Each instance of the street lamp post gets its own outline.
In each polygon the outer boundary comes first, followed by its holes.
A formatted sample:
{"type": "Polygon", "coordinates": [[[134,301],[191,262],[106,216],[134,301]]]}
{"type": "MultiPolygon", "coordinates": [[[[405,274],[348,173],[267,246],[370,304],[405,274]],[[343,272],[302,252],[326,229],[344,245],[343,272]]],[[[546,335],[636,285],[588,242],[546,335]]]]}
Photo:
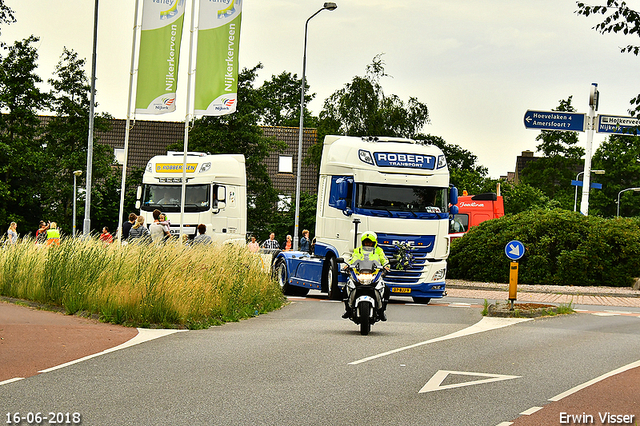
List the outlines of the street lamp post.
{"type": "Polygon", "coordinates": [[[322,8],[307,19],[305,25],[304,40],[303,59],[300,108],[299,135],[297,167],[296,192],[295,213],[295,222],[293,244],[293,250],[298,250],[299,234],[300,195],[301,185],[301,163],[303,140],[304,118],[304,104],[305,82],[306,62],[307,34],[308,24],[310,20],[323,10],[334,11],[337,7],[336,3],[330,2],[325,2],[322,8]]]}
{"type": "Polygon", "coordinates": [[[80,176],[82,174],[82,170],[77,170],[73,172],[73,208],[72,229],[72,236],[75,237],[76,235],[76,202],[77,198],[76,183],[76,178],[80,176]]]}
{"type": "MultiPolygon", "coordinates": [[[[577,200],[578,188],[577,184],[575,188],[574,201],[574,212],[578,211],[577,210],[577,200]]],[[[592,173],[599,174],[605,174],[605,170],[591,170],[592,173]]],[[[584,170],[583,172],[579,172],[576,177],[576,181],[578,181],[580,176],[584,174],[584,170]]]]}
{"type": "Polygon", "coordinates": [[[623,192],[632,191],[636,192],[640,191],[640,188],[636,187],[632,188],[629,188],[621,190],[618,194],[617,199],[617,212],[616,217],[619,217],[620,203],[620,199],[621,195],[623,192]]]}

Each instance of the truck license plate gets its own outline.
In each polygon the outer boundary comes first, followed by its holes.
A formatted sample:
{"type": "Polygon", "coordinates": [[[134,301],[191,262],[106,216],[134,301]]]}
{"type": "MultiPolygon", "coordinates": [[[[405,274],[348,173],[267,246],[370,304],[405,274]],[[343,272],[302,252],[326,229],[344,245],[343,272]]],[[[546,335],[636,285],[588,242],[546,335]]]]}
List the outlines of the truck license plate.
{"type": "Polygon", "coordinates": [[[391,289],[392,294],[393,293],[410,293],[412,289],[408,288],[395,287],[391,289]]]}

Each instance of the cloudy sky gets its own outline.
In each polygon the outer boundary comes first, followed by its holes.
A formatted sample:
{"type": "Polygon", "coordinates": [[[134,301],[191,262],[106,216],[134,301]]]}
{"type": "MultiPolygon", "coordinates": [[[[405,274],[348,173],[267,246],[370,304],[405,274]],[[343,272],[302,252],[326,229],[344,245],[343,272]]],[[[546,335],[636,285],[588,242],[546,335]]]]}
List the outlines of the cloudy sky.
{"type": "MultiPolygon", "coordinates": [[[[381,80],[385,93],[397,95],[406,102],[412,95],[428,106],[431,120],[423,132],[439,136],[476,154],[480,163],[488,168],[491,177],[498,177],[514,170],[516,156],[524,150],[535,150],[537,131],[525,129],[523,119],[526,109],[548,111],[558,106],[560,100],[573,96],[573,104],[579,112],[587,113],[590,84],[598,83],[601,114],[628,116],[629,100],[640,92],[640,57],[620,53],[619,47],[638,43],[637,38],[617,35],[601,35],[591,28],[600,20],[576,15],[576,2],[572,0],[403,0],[337,0],[336,11],[324,11],[310,21],[307,55],[307,79],[316,98],[309,106],[315,115],[320,112],[324,100],[356,75],[364,75],[366,66],[376,54],[384,53],[385,70],[391,77],[381,80]]],[[[239,66],[252,67],[261,62],[260,82],[284,71],[301,74],[304,27],[305,20],[323,6],[320,0],[244,0],[239,66]]],[[[90,63],[93,28],[94,0],[4,0],[14,10],[18,23],[2,28],[2,39],[9,43],[33,34],[39,37],[39,73],[45,81],[50,77],[64,46],[76,51],[90,63]]],[[[101,0],[99,8],[97,70],[98,111],[106,111],[118,118],[126,118],[132,36],[134,0],[101,0]]],[[[185,77],[179,85],[178,110],[161,118],[182,122],[185,116],[184,93],[185,77]]],[[[594,139],[594,150],[606,137],[598,132],[594,139]]],[[[630,7],[640,11],[640,0],[627,0],[630,7]]],[[[190,11],[187,5],[185,27],[189,28],[190,11]]],[[[138,115],[138,121],[157,117],[138,115]]],[[[580,143],[586,145],[586,135],[581,133],[580,143]]],[[[185,43],[182,52],[184,58],[189,49],[185,43]]],[[[186,67],[182,66],[181,75],[186,75],[186,67]]]]}

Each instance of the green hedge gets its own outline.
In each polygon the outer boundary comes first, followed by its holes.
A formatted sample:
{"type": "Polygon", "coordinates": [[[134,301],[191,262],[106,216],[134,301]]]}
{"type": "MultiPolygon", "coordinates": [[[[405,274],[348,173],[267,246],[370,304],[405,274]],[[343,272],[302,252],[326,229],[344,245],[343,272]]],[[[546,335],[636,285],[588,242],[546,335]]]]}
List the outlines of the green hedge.
{"type": "Polygon", "coordinates": [[[572,285],[585,286],[614,286],[623,287],[632,285],[634,277],[640,276],[640,220],[632,218],[603,219],[560,209],[554,210],[532,210],[484,222],[470,230],[467,235],[452,242],[448,277],[468,280],[506,283],[509,279],[509,260],[505,254],[505,245],[512,240],[520,240],[526,248],[525,254],[519,261],[519,283],[528,284],[572,285]]]}

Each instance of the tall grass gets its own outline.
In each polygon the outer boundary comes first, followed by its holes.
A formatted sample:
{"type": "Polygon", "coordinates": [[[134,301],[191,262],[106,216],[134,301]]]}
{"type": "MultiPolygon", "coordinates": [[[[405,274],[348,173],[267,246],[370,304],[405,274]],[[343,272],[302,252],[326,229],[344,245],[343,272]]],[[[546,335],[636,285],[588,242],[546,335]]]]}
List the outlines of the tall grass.
{"type": "Polygon", "coordinates": [[[98,314],[103,321],[126,325],[201,328],[229,321],[233,321],[278,309],[285,302],[279,287],[267,274],[261,272],[260,258],[248,252],[244,246],[229,244],[192,247],[173,242],[162,245],[115,244],[107,245],[95,239],[76,239],[66,238],[57,246],[48,247],[35,244],[33,240],[24,239],[13,245],[3,245],[0,249],[0,295],[28,300],[61,307],[69,314],[82,313],[98,314]]]}

